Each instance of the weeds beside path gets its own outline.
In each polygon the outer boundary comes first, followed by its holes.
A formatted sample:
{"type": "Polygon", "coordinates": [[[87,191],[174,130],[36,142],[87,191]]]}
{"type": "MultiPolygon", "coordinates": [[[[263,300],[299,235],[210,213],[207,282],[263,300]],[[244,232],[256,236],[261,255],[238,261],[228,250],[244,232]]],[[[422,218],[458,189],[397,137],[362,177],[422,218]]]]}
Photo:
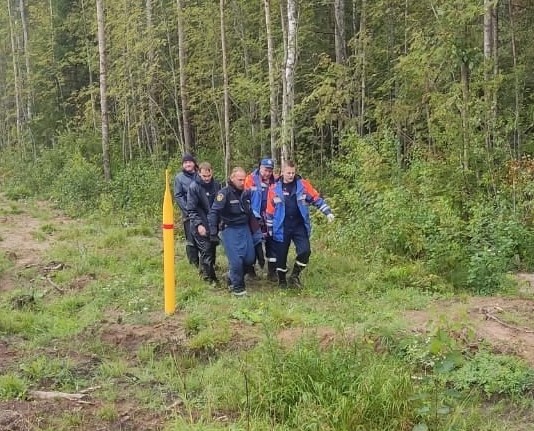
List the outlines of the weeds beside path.
{"type": "MultiPolygon", "coordinates": [[[[472,392],[461,402],[447,399],[445,383],[432,375],[432,364],[458,351],[467,360],[486,360],[485,352],[517,355],[534,365],[534,304],[529,283],[509,297],[473,297],[423,292],[412,286],[383,288],[373,274],[381,271],[349,256],[336,256],[317,242],[303,292],[281,292],[264,280],[251,284],[249,298],[236,299],[223,290],[208,289],[184,260],[177,246],[178,312],[169,318],[163,314],[160,226],[123,225],[98,219],[70,220],[43,202],[10,201],[0,193],[0,431],[33,430],[275,430],[326,429],[410,430],[418,424],[434,429],[524,430],[532,423],[530,388],[525,391],[529,373],[518,365],[513,375],[505,374],[500,387],[485,389],[491,398],[478,401],[472,392]],[[443,403],[439,415],[433,400],[443,403]],[[430,389],[433,403],[425,398],[430,389]],[[41,398],[42,391],[54,399],[41,398]],[[513,403],[506,397],[515,393],[513,403]]],[[[456,364],[460,375],[451,375],[446,385],[468,385],[469,392],[483,388],[480,377],[456,364]]]]}

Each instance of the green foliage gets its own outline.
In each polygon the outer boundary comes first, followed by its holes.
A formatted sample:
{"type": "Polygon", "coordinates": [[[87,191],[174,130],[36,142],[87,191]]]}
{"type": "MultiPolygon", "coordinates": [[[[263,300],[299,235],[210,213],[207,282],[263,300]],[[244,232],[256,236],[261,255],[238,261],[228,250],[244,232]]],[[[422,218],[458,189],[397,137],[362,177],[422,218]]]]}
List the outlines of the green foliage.
{"type": "Polygon", "coordinates": [[[5,401],[17,399],[24,399],[26,393],[28,389],[27,382],[18,376],[14,374],[8,373],[9,374],[0,375],[0,400],[5,401]]]}
{"type": "MultiPolygon", "coordinates": [[[[101,213],[111,215],[118,214],[130,221],[146,218],[151,220],[161,216],[161,208],[165,184],[164,167],[162,163],[146,160],[138,162],[134,162],[118,167],[114,173],[112,181],[105,187],[99,201],[99,209],[101,213]]],[[[171,181],[174,177],[174,172],[170,171],[171,181]]]]}
{"type": "Polygon", "coordinates": [[[412,419],[412,408],[410,398],[413,393],[413,385],[408,371],[392,358],[385,356],[376,356],[363,345],[339,346],[323,351],[314,341],[301,343],[287,352],[270,346],[258,359],[263,364],[254,380],[251,392],[251,409],[276,417],[278,421],[292,429],[371,429],[392,430],[400,429],[412,419]]]}
{"type": "Polygon", "coordinates": [[[486,396],[499,395],[519,396],[525,393],[530,392],[534,389],[534,371],[527,364],[516,357],[492,354],[484,351],[480,351],[470,360],[465,362],[461,367],[451,374],[449,380],[456,389],[461,390],[467,390],[474,387],[479,388],[486,396]]]}
{"type": "Polygon", "coordinates": [[[394,167],[394,147],[387,133],[380,139],[362,139],[348,134],[344,142],[345,156],[333,167],[339,178],[339,192],[332,201],[344,220],[338,226],[338,233],[327,240],[337,247],[388,263],[401,262],[401,266],[410,267],[404,261],[421,262],[424,268],[419,278],[423,288],[428,285],[423,274],[427,272],[443,278],[458,288],[464,288],[477,293],[491,293],[501,288],[507,272],[514,269],[530,267],[534,257],[532,245],[533,230],[520,220],[521,215],[503,193],[493,197],[479,193],[472,196],[459,190],[466,190],[466,184],[459,174],[445,165],[422,157],[415,157],[409,170],[402,171],[394,167]]]}
{"type": "Polygon", "coordinates": [[[71,363],[69,359],[51,358],[43,355],[23,363],[19,366],[24,378],[36,385],[41,386],[47,386],[60,391],[68,391],[77,390],[82,381],[76,371],[75,365],[71,363]]]}
{"type": "Polygon", "coordinates": [[[59,204],[63,208],[68,212],[72,214],[86,213],[94,209],[103,188],[103,180],[99,169],[80,155],[75,154],[68,160],[67,160],[63,169],[57,176],[52,186],[51,195],[59,204]]]}

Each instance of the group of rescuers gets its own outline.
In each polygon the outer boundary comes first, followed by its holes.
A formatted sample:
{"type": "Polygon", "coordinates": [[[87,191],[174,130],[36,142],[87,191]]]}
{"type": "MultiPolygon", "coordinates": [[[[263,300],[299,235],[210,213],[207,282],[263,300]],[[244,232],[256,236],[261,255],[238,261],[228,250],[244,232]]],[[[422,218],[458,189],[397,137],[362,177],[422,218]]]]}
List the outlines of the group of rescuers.
{"type": "Polygon", "coordinates": [[[181,212],[186,242],[186,253],[189,263],[198,268],[204,280],[215,286],[219,284],[215,270],[216,248],[221,239],[227,257],[229,270],[226,279],[230,292],[237,296],[246,295],[245,278],[256,278],[255,267],[256,262],[262,269],[267,263],[267,279],[278,283],[280,288],[301,287],[300,273],[308,264],[311,252],[309,237],[311,229],[309,207],[314,204],[332,223],[334,216],[329,206],[309,182],[296,174],[295,164],[290,161],[284,162],[278,178],[274,174],[274,162],[270,157],[260,160],[258,167],[249,174],[241,167],[233,168],[225,188],[213,178],[213,169],[209,162],[198,163],[191,154],[186,153],[182,159],[182,171],[177,174],[174,181],[174,199],[181,212]],[[296,257],[293,269],[288,279],[287,259],[291,241],[295,245],[296,257]]]}

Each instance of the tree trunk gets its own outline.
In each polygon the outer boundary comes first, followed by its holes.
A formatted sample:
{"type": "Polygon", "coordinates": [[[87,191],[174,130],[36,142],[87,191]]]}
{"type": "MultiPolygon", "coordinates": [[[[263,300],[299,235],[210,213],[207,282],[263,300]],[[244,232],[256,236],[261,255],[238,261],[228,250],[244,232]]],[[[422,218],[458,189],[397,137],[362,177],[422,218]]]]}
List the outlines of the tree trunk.
{"type": "Polygon", "coordinates": [[[154,76],[157,69],[155,52],[154,51],[154,45],[155,39],[154,35],[153,14],[153,7],[152,0],[146,0],[145,7],[146,5],[146,31],[149,42],[149,48],[147,54],[148,64],[147,77],[148,81],[147,85],[148,103],[148,112],[149,116],[147,125],[148,129],[148,146],[152,148],[155,153],[159,155],[159,138],[158,125],[156,119],[157,104],[156,103],[156,95],[154,81],[154,76]]]}
{"type": "Polygon", "coordinates": [[[11,49],[13,73],[14,93],[15,98],[16,138],[17,143],[22,149],[22,105],[21,90],[20,77],[18,63],[18,51],[15,39],[14,17],[13,17],[11,9],[11,0],[7,0],[8,17],[9,23],[10,35],[11,49]]]}
{"type": "Polygon", "coordinates": [[[490,87],[490,79],[495,73],[495,60],[494,55],[497,49],[494,45],[496,38],[493,31],[496,31],[496,25],[494,24],[495,14],[492,0],[484,0],[483,44],[484,64],[484,75],[485,87],[484,96],[486,107],[486,116],[485,127],[486,129],[485,138],[487,150],[493,148],[494,132],[494,91],[490,87]]]}
{"type": "Polygon", "coordinates": [[[101,117],[102,150],[103,158],[103,165],[104,177],[107,181],[111,180],[110,158],[109,137],[108,109],[107,102],[107,77],[106,54],[105,26],[104,9],[103,0],[96,0],[97,21],[98,33],[99,64],[100,68],[100,95],[101,117]]]}
{"type": "Polygon", "coordinates": [[[519,129],[520,107],[520,90],[517,63],[516,38],[515,37],[515,25],[512,1],[508,0],[508,8],[510,27],[510,36],[511,50],[513,63],[514,85],[514,124],[513,133],[512,152],[514,157],[518,159],[521,152],[521,134],[519,129]]]}
{"type": "Polygon", "coordinates": [[[230,149],[231,151],[230,142],[230,120],[229,105],[230,105],[228,76],[227,67],[226,39],[225,28],[225,23],[224,8],[225,0],[220,0],[220,27],[221,47],[222,61],[223,83],[224,126],[224,137],[225,159],[224,158],[225,166],[225,173],[227,178],[230,173],[230,149]]]}
{"type": "Polygon", "coordinates": [[[360,91],[359,122],[358,121],[360,137],[365,134],[366,98],[366,51],[367,39],[366,32],[367,34],[366,21],[366,0],[362,0],[361,3],[360,22],[359,33],[360,61],[360,91]]]}
{"type": "Polygon", "coordinates": [[[91,104],[91,110],[93,129],[96,134],[97,126],[96,103],[95,99],[95,95],[93,89],[93,70],[91,60],[91,56],[89,42],[89,33],[87,27],[87,23],[85,11],[85,1],[81,0],[81,1],[83,32],[85,36],[85,50],[89,81],[90,96],[91,104]]]}
{"type": "Polygon", "coordinates": [[[285,102],[282,107],[282,158],[284,161],[294,157],[294,137],[293,124],[294,90],[295,68],[296,64],[297,48],[297,9],[296,0],[288,0],[287,5],[287,55],[284,70],[286,85],[286,93],[285,102]]]}
{"type": "Polygon", "coordinates": [[[269,95],[270,111],[270,145],[271,157],[277,159],[276,147],[277,119],[276,91],[275,76],[274,53],[274,43],[271,28],[270,5],[270,0],[264,0],[265,17],[267,44],[267,51],[270,97],[269,95]]]}
{"type": "Polygon", "coordinates": [[[26,8],[23,0],[19,0],[19,4],[21,20],[23,32],[23,49],[25,61],[25,68],[26,68],[24,89],[26,93],[26,118],[29,122],[32,118],[33,114],[33,94],[31,86],[31,82],[30,51],[29,46],[28,23],[26,13],[26,8]]]}
{"type": "Polygon", "coordinates": [[[287,84],[285,71],[285,67],[287,63],[288,51],[287,17],[287,8],[285,2],[288,0],[280,0],[280,15],[283,44],[283,64],[284,68],[281,70],[282,92],[282,104],[280,138],[280,161],[283,162],[288,159],[287,132],[287,126],[284,119],[287,117],[287,108],[287,84]]]}
{"type": "MultiPolygon", "coordinates": [[[[168,61],[172,78],[172,96],[174,108],[174,114],[176,119],[171,126],[177,144],[182,155],[185,151],[183,139],[182,123],[181,119],[182,117],[179,98],[179,86],[178,82],[179,80],[176,68],[175,57],[173,54],[173,42],[171,42],[171,32],[169,26],[169,22],[167,18],[165,18],[165,22],[167,45],[167,49],[168,61]]],[[[168,143],[167,146],[167,152],[170,156],[174,147],[168,143]]]]}
{"type": "Polygon", "coordinates": [[[182,124],[184,148],[185,152],[191,152],[193,144],[192,131],[192,126],[190,116],[189,102],[188,85],[187,62],[187,49],[185,37],[185,32],[183,16],[184,10],[183,0],[177,0],[178,12],[177,24],[178,36],[179,65],[180,83],[180,90],[183,126],[182,124]]]}
{"type": "Polygon", "coordinates": [[[345,0],[334,0],[334,7],[335,29],[335,43],[336,63],[341,64],[345,64],[347,56],[346,48],[345,25],[345,0]]]}

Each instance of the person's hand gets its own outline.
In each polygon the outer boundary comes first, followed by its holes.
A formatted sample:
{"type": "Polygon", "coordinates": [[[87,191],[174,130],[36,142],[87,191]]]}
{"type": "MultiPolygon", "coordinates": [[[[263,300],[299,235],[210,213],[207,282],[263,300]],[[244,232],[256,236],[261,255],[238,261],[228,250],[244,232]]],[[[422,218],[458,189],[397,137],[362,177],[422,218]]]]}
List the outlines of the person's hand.
{"type": "Polygon", "coordinates": [[[210,237],[210,241],[212,244],[213,245],[218,245],[220,241],[218,236],[216,235],[211,235],[210,237]]]}
{"type": "Polygon", "coordinates": [[[206,228],[202,225],[200,225],[197,227],[197,231],[199,235],[203,236],[207,236],[207,232],[206,228]]]}
{"type": "Polygon", "coordinates": [[[329,223],[330,223],[334,221],[335,217],[333,213],[330,213],[326,216],[329,223]]]}

